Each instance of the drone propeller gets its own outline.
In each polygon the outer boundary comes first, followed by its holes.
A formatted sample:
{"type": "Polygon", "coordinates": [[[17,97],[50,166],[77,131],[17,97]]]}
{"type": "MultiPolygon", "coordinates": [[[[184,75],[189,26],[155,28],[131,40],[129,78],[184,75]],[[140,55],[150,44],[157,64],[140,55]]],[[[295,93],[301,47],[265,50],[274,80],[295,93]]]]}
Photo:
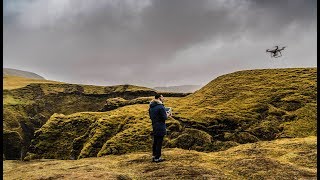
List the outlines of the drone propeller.
{"type": "Polygon", "coordinates": [[[279,49],[280,51],[285,49],[287,46],[283,46],[283,47],[279,49]]]}

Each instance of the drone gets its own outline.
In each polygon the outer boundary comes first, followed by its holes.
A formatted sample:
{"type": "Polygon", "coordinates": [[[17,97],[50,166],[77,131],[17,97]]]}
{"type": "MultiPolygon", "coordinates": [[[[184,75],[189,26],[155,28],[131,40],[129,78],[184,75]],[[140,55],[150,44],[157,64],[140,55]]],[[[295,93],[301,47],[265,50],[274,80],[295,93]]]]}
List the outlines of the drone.
{"type": "Polygon", "coordinates": [[[270,52],[271,58],[277,58],[282,56],[281,51],[285,49],[287,47],[285,46],[281,48],[280,48],[277,46],[275,46],[275,49],[271,50],[267,49],[266,52],[270,52]]]}

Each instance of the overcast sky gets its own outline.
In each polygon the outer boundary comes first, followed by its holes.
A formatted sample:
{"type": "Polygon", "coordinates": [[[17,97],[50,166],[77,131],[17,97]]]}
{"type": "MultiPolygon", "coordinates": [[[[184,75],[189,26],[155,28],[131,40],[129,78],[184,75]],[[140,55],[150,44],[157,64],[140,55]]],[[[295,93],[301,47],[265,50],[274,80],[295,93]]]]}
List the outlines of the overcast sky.
{"type": "Polygon", "coordinates": [[[316,0],[142,0],[14,0],[4,0],[3,49],[3,63],[4,67],[34,72],[48,79],[71,83],[99,85],[133,84],[151,87],[189,84],[204,85],[220,75],[246,69],[285,68],[283,67],[316,67],[317,50],[317,37],[316,0]],[[287,46],[281,58],[271,58],[265,51],[276,46],[287,46]]]}

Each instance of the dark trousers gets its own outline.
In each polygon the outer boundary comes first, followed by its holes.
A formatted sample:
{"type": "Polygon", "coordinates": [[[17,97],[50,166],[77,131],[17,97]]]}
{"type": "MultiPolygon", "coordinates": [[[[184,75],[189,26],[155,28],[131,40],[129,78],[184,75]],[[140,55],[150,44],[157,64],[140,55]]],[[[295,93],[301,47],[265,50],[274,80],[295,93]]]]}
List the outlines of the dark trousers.
{"type": "Polygon", "coordinates": [[[154,135],[153,138],[153,156],[157,159],[161,157],[161,152],[162,144],[164,136],[158,136],[154,135]]]}

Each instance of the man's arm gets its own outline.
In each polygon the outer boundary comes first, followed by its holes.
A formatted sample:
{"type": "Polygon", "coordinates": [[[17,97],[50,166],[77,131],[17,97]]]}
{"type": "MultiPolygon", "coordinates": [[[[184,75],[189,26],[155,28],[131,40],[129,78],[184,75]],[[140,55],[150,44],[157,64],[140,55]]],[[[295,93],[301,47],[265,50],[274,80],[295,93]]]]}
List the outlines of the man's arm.
{"type": "Polygon", "coordinates": [[[166,121],[164,120],[168,119],[167,113],[166,112],[164,107],[163,105],[160,109],[160,112],[161,120],[166,121]]]}

